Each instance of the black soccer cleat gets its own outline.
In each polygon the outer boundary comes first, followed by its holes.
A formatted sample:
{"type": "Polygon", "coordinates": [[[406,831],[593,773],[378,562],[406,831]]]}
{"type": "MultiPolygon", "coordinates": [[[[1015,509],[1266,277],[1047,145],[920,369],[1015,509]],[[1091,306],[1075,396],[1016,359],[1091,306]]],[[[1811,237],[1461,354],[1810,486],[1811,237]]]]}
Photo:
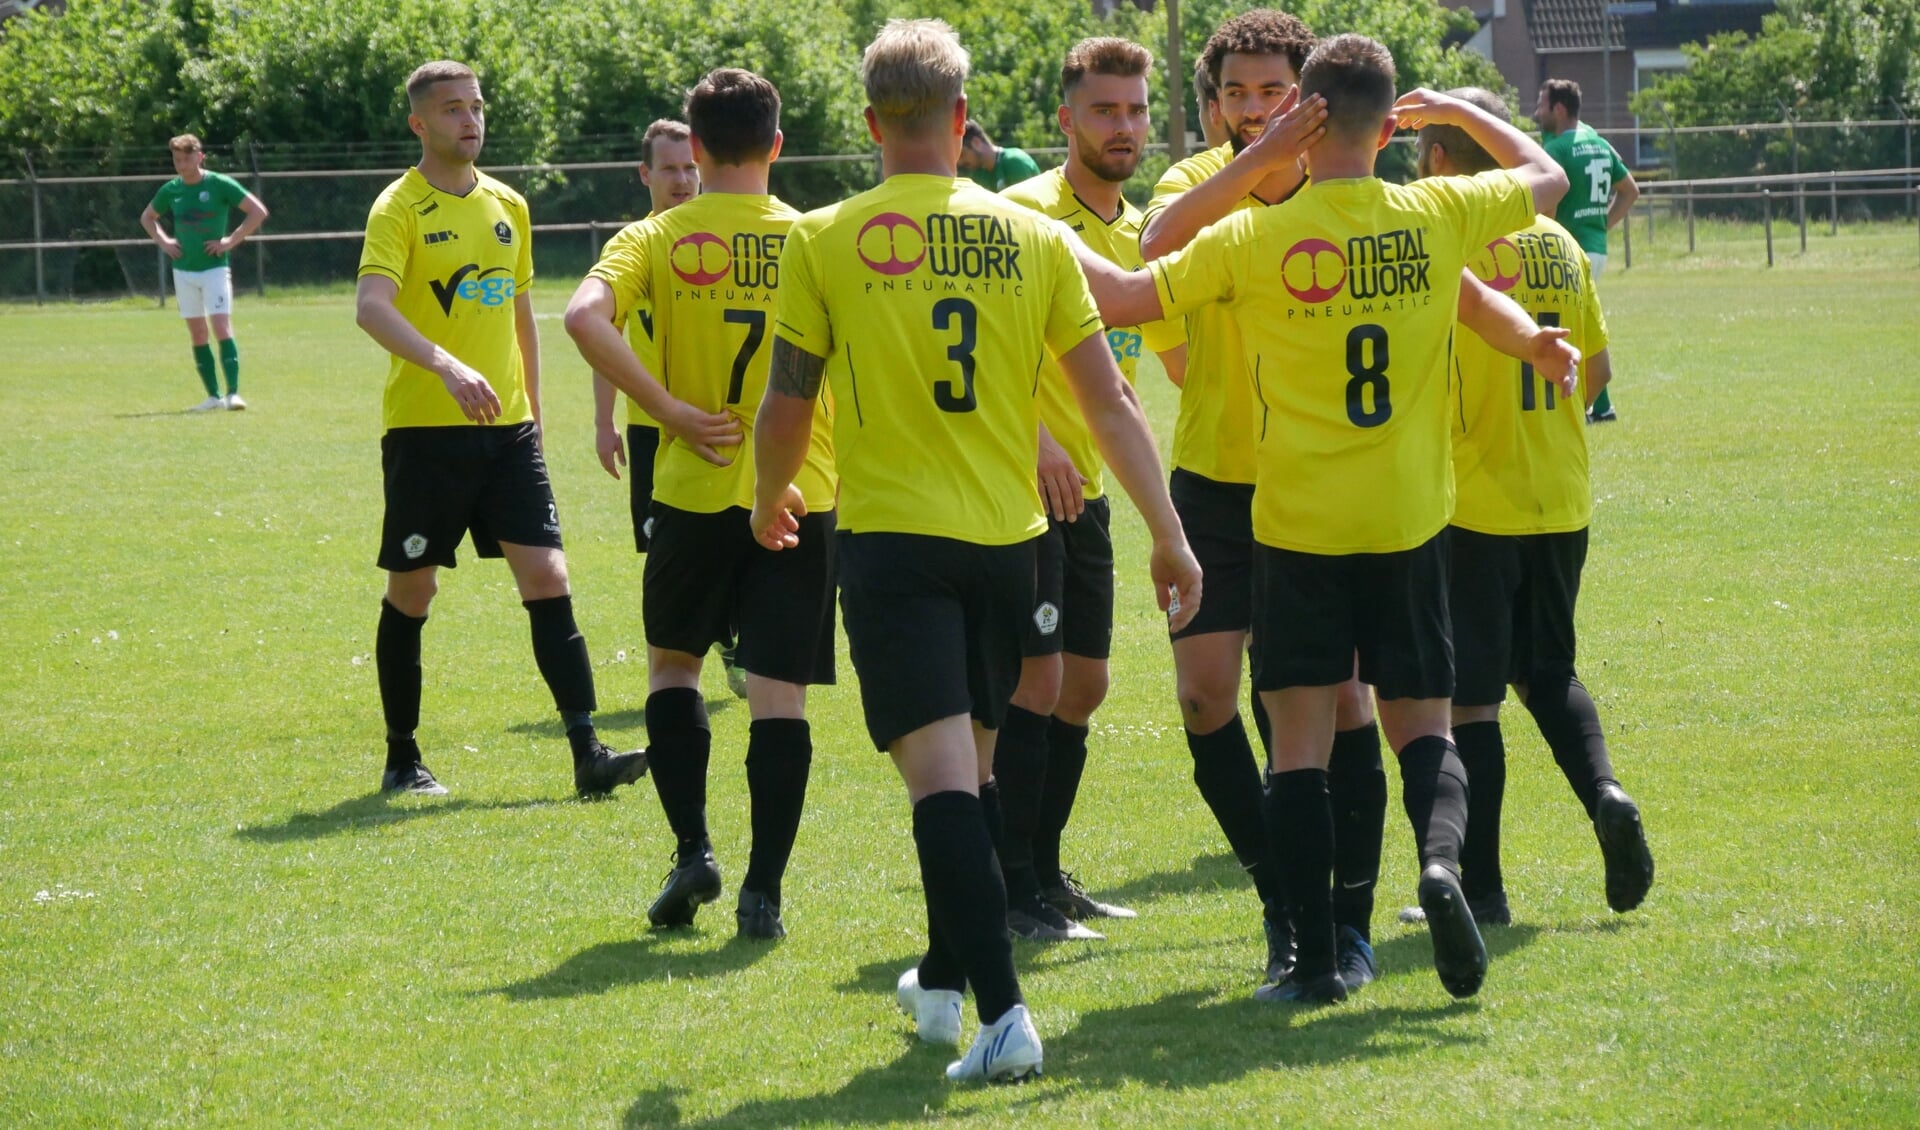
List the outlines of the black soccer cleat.
{"type": "Polygon", "coordinates": [[[1488,968],[1488,954],[1457,877],[1443,865],[1436,863],[1425,867],[1418,885],[1418,902],[1424,912],[1433,946],[1435,969],[1443,985],[1452,996],[1459,999],[1469,998],[1481,988],[1488,968]]]}
{"type": "Polygon", "coordinates": [[[1347,991],[1354,992],[1375,980],[1378,975],[1376,958],[1368,941],[1354,927],[1343,925],[1336,930],[1336,970],[1347,991]]]}
{"type": "Polygon", "coordinates": [[[1340,973],[1330,972],[1306,979],[1291,975],[1281,981],[1256,987],[1254,999],[1264,1002],[1277,1002],[1308,1005],[1323,1005],[1339,1003],[1345,1000],[1349,991],[1340,973]]]}
{"type": "Polygon", "coordinates": [[[1608,905],[1617,913],[1635,909],[1642,903],[1654,881],[1654,862],[1646,840],[1639,810],[1630,797],[1615,783],[1601,786],[1596,804],[1594,824],[1605,862],[1605,886],[1608,905]]]}
{"type": "Polygon", "coordinates": [[[1282,982],[1291,977],[1296,967],[1298,954],[1298,942],[1290,921],[1286,919],[1276,920],[1263,916],[1263,927],[1267,945],[1267,953],[1265,969],[1265,981],[1270,984],[1282,982]]]}
{"type": "Polygon", "coordinates": [[[430,796],[448,796],[448,790],[438,782],[430,771],[419,761],[401,768],[389,768],[382,773],[381,790],[382,794],[405,793],[430,796]]]}
{"type": "Polygon", "coordinates": [[[584,757],[576,755],[574,759],[574,772],[577,794],[583,798],[607,796],[616,786],[631,784],[646,775],[649,767],[646,752],[642,750],[619,754],[597,740],[591,744],[591,753],[584,757]]]}
{"type": "Polygon", "coordinates": [[[1095,917],[1127,919],[1138,917],[1137,912],[1129,908],[1099,901],[1091,896],[1072,874],[1062,872],[1056,884],[1041,887],[1041,898],[1069,919],[1080,921],[1095,917]]]}
{"type": "Polygon", "coordinates": [[[1047,902],[1037,897],[1022,905],[1010,905],[1007,912],[1007,926],[1011,935],[1031,941],[1045,942],[1079,940],[1104,940],[1104,936],[1068,918],[1047,902]]]}
{"type": "Polygon", "coordinates": [[[722,891],[722,877],[710,847],[703,847],[699,853],[683,861],[680,852],[675,853],[676,866],[666,876],[662,891],[649,908],[646,915],[654,928],[675,928],[692,926],[698,906],[717,900],[722,891]]]}
{"type": "Polygon", "coordinates": [[[761,940],[779,940],[786,936],[779,906],[762,893],[741,889],[736,914],[738,937],[761,940]]]}

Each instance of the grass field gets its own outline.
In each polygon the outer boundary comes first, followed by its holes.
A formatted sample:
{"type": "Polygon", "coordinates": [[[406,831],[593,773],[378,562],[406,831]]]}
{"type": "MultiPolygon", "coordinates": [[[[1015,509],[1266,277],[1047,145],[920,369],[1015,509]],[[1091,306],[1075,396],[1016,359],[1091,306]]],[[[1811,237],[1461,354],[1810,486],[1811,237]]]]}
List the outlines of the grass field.
{"type": "MultiPolygon", "coordinates": [[[[1142,911],[1098,944],[1017,950],[1048,1057],[1046,1079],[1022,1089],[954,1090],[891,1002],[893,977],[918,955],[924,923],[905,802],[890,767],[865,744],[851,672],[816,697],[816,775],[786,893],[789,939],[773,949],[736,943],[725,899],[691,933],[649,935],[643,918],[672,846],[648,782],[599,805],[572,801],[566,755],[504,567],[472,561],[446,577],[426,638],[425,749],[453,797],[388,803],[376,796],[381,731],[373,663],[381,360],[339,294],[239,302],[248,413],[182,416],[199,395],[177,318],[147,306],[0,308],[1,398],[17,430],[0,448],[0,718],[0,1125],[873,1125],[922,1122],[1129,1125],[1579,1123],[1920,1123],[1920,794],[1914,672],[1920,652],[1920,353],[1913,243],[1884,242],[1832,241],[1768,274],[1743,243],[1709,263],[1652,253],[1606,279],[1621,423],[1593,432],[1597,509],[1581,619],[1583,667],[1610,729],[1617,768],[1645,809],[1660,878],[1641,912],[1607,912],[1593,837],[1523,712],[1509,718],[1508,879],[1517,925],[1487,931],[1495,965],[1478,998],[1453,1003],[1434,980],[1426,935],[1393,921],[1417,875],[1408,831],[1393,805],[1376,936],[1384,977],[1342,1007],[1307,1013],[1250,1001],[1261,953],[1255,901],[1193,788],[1172,701],[1170,659],[1145,586],[1142,530],[1122,505],[1115,675],[1066,854],[1089,885],[1142,911]]],[[[623,493],[593,462],[587,382],[556,317],[567,282],[543,285],[550,456],[609,736],[639,745],[645,684],[638,590],[623,493]]],[[[744,712],[714,672],[713,827],[730,890],[745,864],[744,712]]],[[[1147,399],[1163,436],[1172,422],[1172,390],[1150,378],[1147,399]]]]}

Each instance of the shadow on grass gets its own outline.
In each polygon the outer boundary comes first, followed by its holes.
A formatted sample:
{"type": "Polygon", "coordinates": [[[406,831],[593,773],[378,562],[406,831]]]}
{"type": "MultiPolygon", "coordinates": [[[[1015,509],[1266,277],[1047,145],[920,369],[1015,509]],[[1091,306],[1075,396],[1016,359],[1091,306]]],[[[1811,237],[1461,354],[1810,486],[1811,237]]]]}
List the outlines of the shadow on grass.
{"type": "MultiPolygon", "coordinates": [[[[1376,960],[1382,975],[1424,970],[1431,976],[1433,956],[1431,939],[1424,925],[1410,927],[1406,932],[1373,944],[1376,960]]],[[[1498,963],[1501,958],[1534,942],[1543,929],[1539,926],[1521,923],[1508,926],[1482,926],[1481,934],[1489,956],[1490,966],[1488,976],[1490,981],[1498,978],[1498,963]]]]}
{"type": "MultiPolygon", "coordinates": [[[[598,712],[593,716],[596,727],[608,730],[627,730],[645,727],[645,707],[598,712]]],[[[535,721],[523,721],[506,726],[506,733],[557,738],[564,738],[565,732],[558,717],[550,717],[535,721]]],[[[732,708],[739,700],[729,697],[705,700],[709,717],[723,713],[732,708]]]]}
{"type": "Polygon", "coordinates": [[[774,947],[764,942],[733,937],[718,948],[688,950],[674,945],[679,939],[698,939],[698,935],[680,931],[648,933],[629,940],[597,944],[568,958],[552,970],[537,977],[482,991],[480,995],[498,994],[515,1001],[532,1001],[600,994],[622,986],[655,980],[708,978],[739,971],[771,953],[774,947]]]}
{"type": "Polygon", "coordinates": [[[281,822],[243,827],[234,833],[235,838],[248,842],[275,844],[315,839],[465,811],[511,810],[567,803],[558,797],[513,801],[479,802],[457,799],[437,803],[376,793],[344,800],[323,811],[294,813],[281,822]]]}
{"type": "Polygon", "coordinates": [[[144,412],[122,413],[113,414],[110,418],[120,420],[132,420],[174,418],[193,415],[210,416],[214,413],[196,413],[189,409],[176,409],[144,412]]]}
{"type": "Polygon", "coordinates": [[[1148,902],[1171,895],[1237,887],[1252,889],[1251,881],[1231,852],[1197,855],[1186,869],[1155,872],[1135,878],[1117,886],[1089,886],[1089,892],[1099,899],[1129,906],[1137,902],[1148,902]]]}
{"type": "MultiPolygon", "coordinates": [[[[1352,1005],[1316,1011],[1262,1004],[1246,996],[1220,1000],[1206,992],[1187,990],[1147,1003],[1085,1013],[1072,1031],[1045,1035],[1047,1084],[1015,1104],[1008,1118],[1047,1117],[1046,1110],[1088,1091],[1111,1091],[1131,1082],[1173,1091],[1214,1087],[1270,1067],[1307,1068],[1351,1061],[1422,1053],[1436,1047],[1470,1044],[1478,1038],[1449,1029],[1445,1022],[1477,1009],[1471,1002],[1451,1002],[1424,1008],[1365,1008],[1352,1005]]],[[[750,1101],[714,1119],[683,1122],[676,1090],[664,1089],[643,1093],[626,1111],[625,1126],[730,1126],[918,1122],[938,1114],[956,1091],[942,1072],[953,1051],[919,1044],[887,1065],[860,1073],[832,1092],[808,1096],[750,1101]]]]}

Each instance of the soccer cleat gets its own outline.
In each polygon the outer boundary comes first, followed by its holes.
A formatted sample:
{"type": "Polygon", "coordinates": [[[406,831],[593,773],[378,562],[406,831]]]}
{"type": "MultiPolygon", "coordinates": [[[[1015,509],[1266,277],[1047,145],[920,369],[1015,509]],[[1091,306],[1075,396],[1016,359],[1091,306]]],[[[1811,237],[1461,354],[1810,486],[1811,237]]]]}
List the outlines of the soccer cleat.
{"type": "Polygon", "coordinates": [[[224,407],[231,411],[239,411],[247,409],[247,405],[243,398],[236,392],[227,394],[224,401],[224,407]]]}
{"type": "Polygon", "coordinates": [[[617,753],[596,740],[591,747],[592,752],[588,757],[574,756],[574,771],[577,794],[583,798],[609,795],[618,785],[633,784],[648,772],[647,754],[644,750],[625,753],[617,753]]]}
{"type": "MultiPolygon", "coordinates": [[[[1491,894],[1475,898],[1469,898],[1467,904],[1478,926],[1496,925],[1509,927],[1512,923],[1511,911],[1504,891],[1497,891],[1491,894]]],[[[1426,920],[1425,912],[1417,905],[1404,908],[1399,912],[1399,920],[1406,924],[1424,924],[1426,920]]]]}
{"type": "Polygon", "coordinates": [[[1373,981],[1378,975],[1376,959],[1370,944],[1353,927],[1342,925],[1336,931],[1336,970],[1347,992],[1354,992],[1373,981]]]}
{"type": "Polygon", "coordinates": [[[1086,890],[1071,874],[1062,872],[1058,884],[1041,889],[1041,898],[1067,918],[1078,921],[1090,918],[1109,918],[1130,919],[1138,916],[1134,910],[1120,906],[1101,902],[1091,897],[1086,890]]]}
{"type": "Polygon", "coordinates": [[[381,793],[408,793],[430,796],[448,796],[448,790],[436,781],[433,775],[422,763],[416,762],[398,769],[388,768],[382,774],[381,793]]]}
{"type": "Polygon", "coordinates": [[[1025,1004],[1016,1004],[993,1023],[983,1027],[964,1058],[949,1065],[946,1069],[948,1079],[955,1082],[982,1081],[993,1083],[1011,1083],[1038,1076],[1041,1072],[1043,1054],[1041,1044],[1025,1004]]]}
{"type": "Polygon", "coordinates": [[[699,905],[717,900],[722,891],[722,877],[710,847],[703,847],[697,855],[683,862],[680,851],[675,852],[676,865],[665,878],[662,891],[646,912],[650,923],[656,928],[691,927],[699,905]]]}
{"type": "Polygon", "coordinates": [[[1654,862],[1646,841],[1639,810],[1630,797],[1616,784],[1601,785],[1596,805],[1594,824],[1605,862],[1605,886],[1608,905],[1616,912],[1632,911],[1644,900],[1654,880],[1654,862]]]}
{"type": "Polygon", "coordinates": [[[1420,907],[1424,912],[1433,947],[1435,970],[1443,985],[1453,997],[1462,999],[1474,995],[1483,983],[1488,968],[1488,955],[1457,877],[1443,865],[1436,863],[1425,867],[1417,888],[1420,907]]]}
{"type": "Polygon", "coordinates": [[[1606,411],[1597,414],[1590,411],[1587,417],[1587,421],[1590,425],[1614,422],[1618,420],[1617,412],[1610,407],[1606,411]]]}
{"type": "Polygon", "coordinates": [[[1263,917],[1263,927],[1267,944],[1267,957],[1265,971],[1266,983],[1277,983],[1287,980],[1292,974],[1297,963],[1298,943],[1290,922],[1285,919],[1279,922],[1263,917]]]}
{"type": "Polygon", "coordinates": [[[226,403],[225,398],[217,396],[210,396],[198,404],[186,409],[190,413],[201,413],[226,409],[226,403]]]}
{"type": "Polygon", "coordinates": [[[741,889],[736,914],[738,937],[765,940],[776,940],[787,937],[778,905],[762,893],[741,889]]]}
{"type": "Polygon", "coordinates": [[[1043,942],[1075,940],[1104,940],[1104,936],[1068,918],[1045,901],[1037,899],[1030,903],[1019,907],[1009,907],[1007,914],[1007,927],[1013,935],[1027,940],[1043,942]]]}
{"type": "Polygon", "coordinates": [[[896,998],[902,1011],[915,1019],[918,1038],[924,1042],[954,1046],[959,1045],[963,997],[959,991],[924,988],[920,985],[917,966],[905,971],[898,980],[896,998]]]}
{"type": "Polygon", "coordinates": [[[719,648],[719,653],[728,686],[736,698],[744,699],[748,696],[746,670],[736,663],[737,645],[719,648]]]}
{"type": "Polygon", "coordinates": [[[1259,986],[1253,994],[1257,1001],[1271,1003],[1288,1003],[1310,1005],[1334,1004],[1344,1001],[1348,994],[1348,988],[1339,972],[1331,972],[1303,980],[1291,975],[1278,982],[1259,986]]]}

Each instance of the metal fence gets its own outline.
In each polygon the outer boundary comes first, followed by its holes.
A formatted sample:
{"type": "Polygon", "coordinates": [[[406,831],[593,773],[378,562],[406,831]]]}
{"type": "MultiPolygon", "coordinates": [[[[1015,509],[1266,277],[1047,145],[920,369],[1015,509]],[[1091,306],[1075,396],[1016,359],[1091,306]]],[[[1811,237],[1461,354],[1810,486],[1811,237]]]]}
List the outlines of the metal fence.
{"type": "Polygon", "coordinates": [[[1920,168],[1908,167],[1852,172],[1829,172],[1648,182],[1641,184],[1641,197],[1621,225],[1625,267],[1632,268],[1636,218],[1643,226],[1642,241],[1650,244],[1655,238],[1657,217],[1663,216],[1666,231],[1684,227],[1688,253],[1697,252],[1699,219],[1706,217],[1757,223],[1763,232],[1768,266],[1774,265],[1776,228],[1784,241],[1797,234],[1799,254],[1807,253],[1809,227],[1826,227],[1829,237],[1838,237],[1843,219],[1850,221],[1878,218],[1903,212],[1914,218],[1916,258],[1920,260],[1920,168]]]}

